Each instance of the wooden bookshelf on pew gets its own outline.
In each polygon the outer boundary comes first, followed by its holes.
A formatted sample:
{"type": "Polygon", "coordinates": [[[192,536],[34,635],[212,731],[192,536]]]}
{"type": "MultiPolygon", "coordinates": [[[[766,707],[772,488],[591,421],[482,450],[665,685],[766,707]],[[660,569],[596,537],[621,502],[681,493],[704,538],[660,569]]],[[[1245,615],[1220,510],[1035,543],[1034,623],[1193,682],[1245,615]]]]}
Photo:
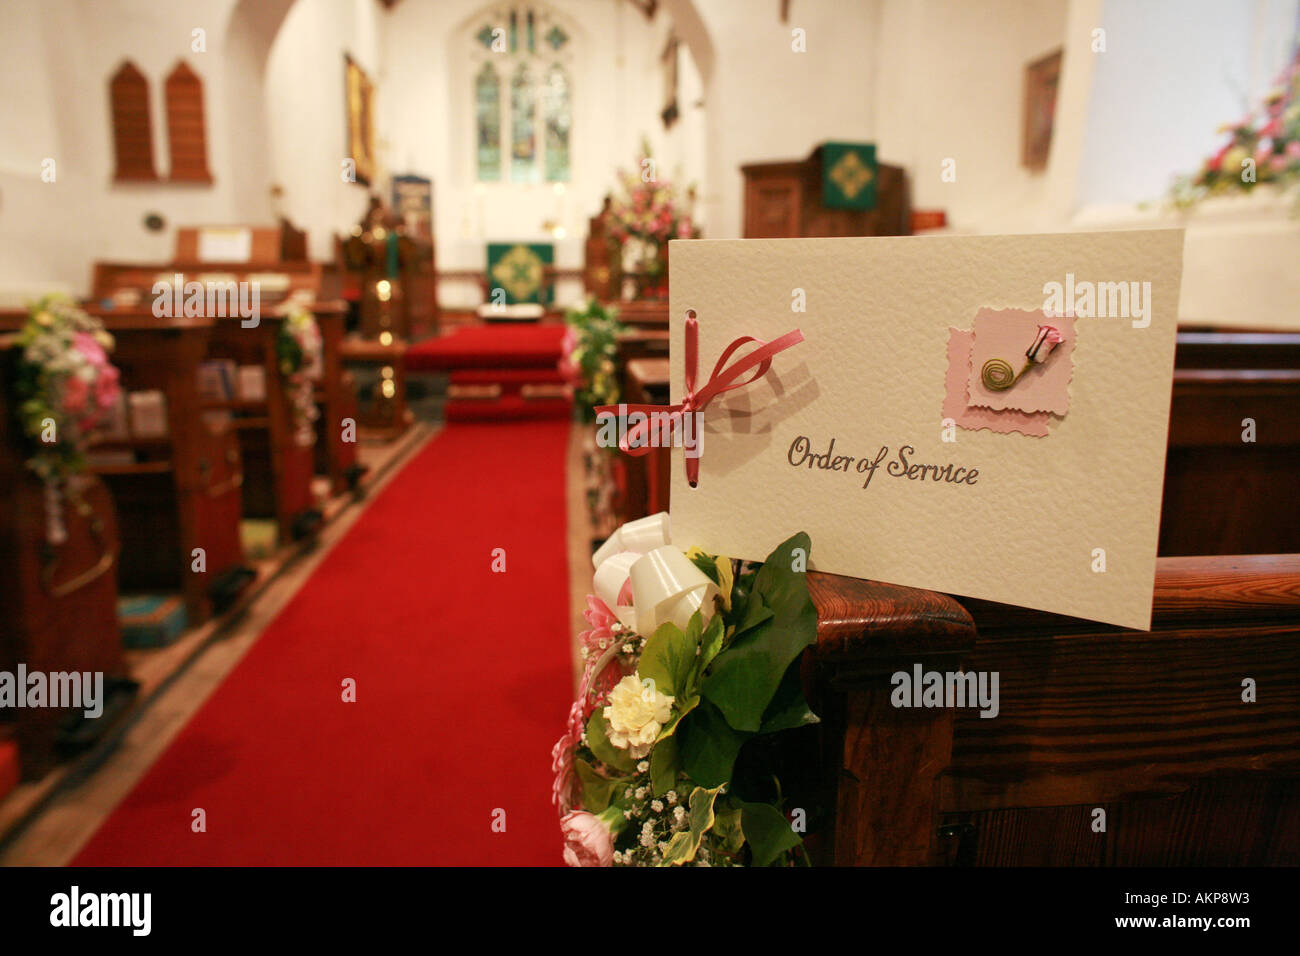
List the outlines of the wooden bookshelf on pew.
{"type": "MultiPolygon", "coordinates": [[[[24,442],[5,397],[10,393],[14,343],[12,334],[0,334],[0,568],[0,608],[0,669],[14,675],[20,663],[30,672],[103,672],[105,694],[128,687],[117,616],[118,524],[111,497],[103,482],[93,474],[83,474],[70,479],[85,511],[68,499],[63,516],[67,539],[58,545],[47,541],[43,482],[27,467],[24,442]]],[[[6,717],[17,744],[22,777],[30,779],[41,776],[54,762],[61,724],[70,717],[70,712],[51,707],[7,708],[6,717]]],[[[105,701],[104,724],[110,723],[109,701],[105,701]]]]}

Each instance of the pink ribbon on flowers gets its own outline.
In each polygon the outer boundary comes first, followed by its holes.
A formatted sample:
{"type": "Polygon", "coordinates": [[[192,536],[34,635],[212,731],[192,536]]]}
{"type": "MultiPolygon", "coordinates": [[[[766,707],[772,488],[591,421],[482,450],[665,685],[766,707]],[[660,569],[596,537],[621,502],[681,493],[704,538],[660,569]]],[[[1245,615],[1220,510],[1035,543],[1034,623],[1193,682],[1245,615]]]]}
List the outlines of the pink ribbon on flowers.
{"type": "MultiPolygon", "coordinates": [[[[649,416],[652,412],[668,411],[674,418],[694,412],[702,412],[713,399],[726,392],[753,383],[769,371],[773,356],[803,341],[802,330],[796,329],[768,343],[753,336],[742,336],[731,342],[721,354],[708,380],[702,388],[696,389],[698,366],[698,321],[694,310],[687,310],[685,330],[685,394],[681,403],[666,406],[645,404],[605,405],[596,408],[597,415],[641,412],[648,417],[627,431],[619,446],[628,455],[642,456],[650,452],[649,432],[651,427],[649,416]],[[758,343],[759,347],[729,365],[725,365],[739,347],[749,343],[758,343]],[[745,381],[735,382],[737,378],[757,366],[755,373],[745,381]]],[[[698,484],[699,455],[686,454],[687,479],[693,488],[698,484]]]]}

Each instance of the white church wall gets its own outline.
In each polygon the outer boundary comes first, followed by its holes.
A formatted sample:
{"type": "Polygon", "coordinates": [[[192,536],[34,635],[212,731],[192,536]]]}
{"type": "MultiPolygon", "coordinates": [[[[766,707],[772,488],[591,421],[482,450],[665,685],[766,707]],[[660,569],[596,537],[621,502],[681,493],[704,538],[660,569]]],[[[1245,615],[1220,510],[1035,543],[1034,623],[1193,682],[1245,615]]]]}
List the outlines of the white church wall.
{"type": "MultiPolygon", "coordinates": [[[[878,73],[876,57],[879,7],[877,0],[856,0],[844,3],[827,0],[794,0],[788,23],[781,23],[778,3],[763,4],[742,0],[694,0],[693,5],[712,43],[713,63],[705,82],[708,159],[705,218],[709,238],[739,238],[743,227],[743,178],[739,167],[754,162],[804,159],[818,143],[830,140],[871,141],[875,133],[874,96],[878,73]],[[803,52],[796,52],[796,30],[802,31],[803,52]]],[[[667,2],[669,11],[681,3],[667,2]]]]}
{"type": "Polygon", "coordinates": [[[189,5],[120,0],[111,16],[75,0],[15,0],[5,5],[4,56],[0,58],[7,96],[0,118],[0,301],[15,305],[46,291],[88,292],[92,262],[98,259],[141,260],[169,258],[173,251],[175,224],[230,221],[232,210],[231,157],[237,146],[225,124],[224,67],[220,51],[233,0],[209,0],[189,5]],[[130,58],[149,80],[155,171],[165,179],[168,163],[163,83],[179,59],[185,59],[203,80],[212,186],[167,183],[115,184],[108,82],[123,60],[130,58]],[[157,233],[146,230],[142,221],[149,212],[163,215],[169,228],[157,233]],[[191,50],[194,29],[206,30],[204,54],[191,50]],[[55,181],[42,182],[41,162],[54,159],[55,181]]]}
{"type": "MultiPolygon", "coordinates": [[[[298,0],[290,10],[272,46],[266,66],[265,109],[272,182],[283,191],[277,207],[299,228],[307,231],[310,257],[317,260],[333,259],[333,234],[344,233],[361,218],[367,207],[369,191],[364,185],[344,180],[344,160],[349,156],[345,123],[345,53],[357,62],[374,84],[380,105],[388,92],[387,74],[383,67],[379,21],[383,10],[372,0],[298,0]]],[[[376,146],[380,153],[388,135],[382,109],[375,121],[376,146]]]]}
{"type": "Polygon", "coordinates": [[[879,83],[876,93],[878,150],[883,160],[903,163],[911,173],[913,207],[944,209],[953,228],[1011,232],[1028,225],[1052,194],[1051,183],[1046,172],[1028,170],[1021,165],[1021,132],[1025,65],[1063,45],[1066,33],[1067,5],[1057,0],[981,0],[975,3],[953,3],[942,0],[884,0],[882,5],[879,83]],[[942,177],[946,168],[956,176],[942,177]]]}

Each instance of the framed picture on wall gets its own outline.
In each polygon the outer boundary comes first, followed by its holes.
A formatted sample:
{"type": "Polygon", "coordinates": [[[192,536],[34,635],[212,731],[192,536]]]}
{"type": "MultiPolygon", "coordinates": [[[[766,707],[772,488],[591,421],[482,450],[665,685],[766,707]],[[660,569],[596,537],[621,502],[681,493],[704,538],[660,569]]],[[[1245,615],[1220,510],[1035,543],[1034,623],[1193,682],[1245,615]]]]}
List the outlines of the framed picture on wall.
{"type": "Polygon", "coordinates": [[[374,120],[374,88],[372,82],[362,69],[349,55],[345,54],[345,101],[348,155],[354,161],[356,182],[369,187],[375,175],[374,120]]]}
{"type": "Polygon", "coordinates": [[[1026,69],[1022,145],[1022,165],[1033,170],[1043,170],[1047,165],[1054,124],[1056,103],[1062,60],[1062,49],[1057,50],[1027,65],[1026,69]]]}

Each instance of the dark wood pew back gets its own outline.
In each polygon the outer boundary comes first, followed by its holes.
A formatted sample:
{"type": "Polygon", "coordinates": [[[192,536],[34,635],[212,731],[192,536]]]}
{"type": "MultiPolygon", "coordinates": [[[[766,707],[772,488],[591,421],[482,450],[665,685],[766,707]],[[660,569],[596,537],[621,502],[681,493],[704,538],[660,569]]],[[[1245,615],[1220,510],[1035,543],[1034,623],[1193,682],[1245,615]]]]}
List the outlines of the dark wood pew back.
{"type": "MultiPolygon", "coordinates": [[[[202,624],[212,614],[212,586],[243,564],[239,535],[240,499],[243,471],[238,439],[232,430],[208,424],[202,417],[197,382],[197,365],[205,357],[214,325],[206,318],[155,318],[148,309],[103,310],[92,306],[87,310],[99,317],[117,342],[111,358],[121,373],[124,392],[161,390],[166,403],[167,437],[93,442],[93,450],[130,450],[137,459],[135,463],[92,465],[91,469],[108,487],[121,520],[122,542],[119,575],[124,592],[182,591],[190,624],[202,624]],[[203,549],[202,571],[195,571],[195,549],[203,549]]],[[[0,311],[0,330],[17,330],[26,320],[26,311],[0,311]]]]}
{"type": "Polygon", "coordinates": [[[1296,507],[1297,465],[1300,460],[1300,334],[1183,331],[1178,334],[1159,547],[1161,555],[1288,554],[1300,552],[1300,507],[1296,507]]]}
{"type": "Polygon", "coordinates": [[[823,744],[836,811],[833,858],[839,864],[1156,865],[1300,863],[1300,580],[1300,555],[1160,558],[1158,565],[1152,631],[1133,632],[1005,606],[819,574],[808,576],[820,617],[818,646],[808,665],[808,687],[824,717],[823,744]],[[894,708],[891,675],[919,664],[927,671],[999,674],[998,716],[984,719],[975,708],[894,708]]]}

